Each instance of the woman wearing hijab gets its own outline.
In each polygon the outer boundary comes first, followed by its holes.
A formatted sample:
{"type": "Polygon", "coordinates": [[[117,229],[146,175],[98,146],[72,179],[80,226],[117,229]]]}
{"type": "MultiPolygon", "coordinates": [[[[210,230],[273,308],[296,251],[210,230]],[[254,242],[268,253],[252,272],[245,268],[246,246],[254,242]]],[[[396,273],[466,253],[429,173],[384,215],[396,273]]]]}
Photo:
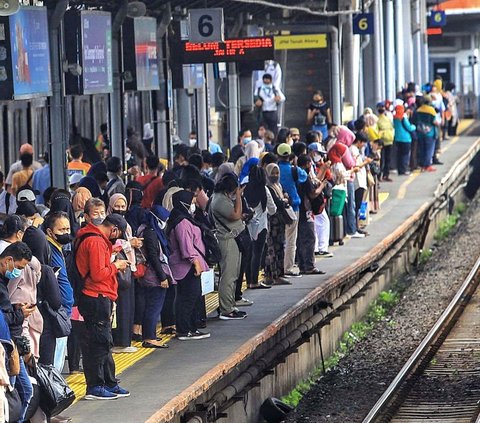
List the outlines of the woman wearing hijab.
{"type": "Polygon", "coordinates": [[[195,211],[194,193],[183,189],[172,196],[173,208],[169,218],[167,233],[170,242],[171,252],[169,261],[173,277],[177,282],[176,315],[177,340],[192,340],[208,338],[211,334],[198,331],[196,323],[196,305],[201,299],[201,273],[210,270],[204,258],[206,250],[202,238],[201,230],[192,216],[195,211]]]}
{"type": "Polygon", "coordinates": [[[272,286],[258,282],[259,271],[268,232],[268,216],[276,213],[277,209],[270,192],[266,185],[266,176],[264,168],[253,166],[250,170],[249,175],[249,179],[244,192],[244,198],[246,199],[248,206],[254,210],[254,215],[247,225],[252,241],[251,249],[249,249],[249,258],[247,258],[246,276],[249,289],[269,288],[272,286]]]}
{"type": "Polygon", "coordinates": [[[215,178],[215,183],[217,183],[227,174],[233,174],[234,172],[234,164],[230,162],[226,162],[221,164],[218,168],[215,178]]]}
{"type": "Polygon", "coordinates": [[[72,199],[72,205],[75,217],[77,223],[81,226],[85,220],[84,219],[84,208],[86,203],[92,196],[91,192],[87,188],[83,187],[80,187],[76,189],[72,199]]]}
{"type": "Polygon", "coordinates": [[[141,203],[143,198],[143,189],[142,185],[135,181],[131,181],[126,185],[125,196],[127,200],[127,211],[125,217],[132,230],[132,234],[135,235],[140,225],[144,222],[144,218],[145,210],[141,207],[141,203]]]}
{"type": "Polygon", "coordinates": [[[51,214],[55,212],[65,212],[68,216],[70,222],[71,232],[71,236],[74,237],[79,228],[75,215],[71,201],[70,193],[61,189],[59,189],[52,194],[50,202],[51,203],[50,210],[46,217],[51,214]]]}
{"type": "Polygon", "coordinates": [[[138,281],[143,287],[145,305],[142,322],[142,346],[145,348],[166,348],[169,346],[161,343],[157,340],[156,331],[156,325],[159,320],[169,287],[175,283],[168,262],[168,241],[164,231],[169,214],[168,211],[159,205],[154,205],[145,215],[145,220],[143,225],[139,229],[139,234],[144,238],[145,242],[144,252],[148,266],[144,277],[138,281]]]}
{"type": "Polygon", "coordinates": [[[245,155],[238,160],[235,165],[235,172],[239,177],[240,183],[249,173],[250,168],[255,165],[258,165],[261,151],[259,144],[256,141],[248,143],[245,147],[245,155]]]}
{"type": "Polygon", "coordinates": [[[284,264],[285,223],[282,218],[280,209],[288,204],[288,200],[285,196],[279,181],[280,177],[280,170],[277,164],[271,163],[266,166],[267,184],[268,189],[277,207],[277,212],[269,217],[269,230],[267,238],[267,246],[265,262],[265,284],[270,285],[280,285],[291,284],[280,277],[284,274],[283,262],[284,264]]]}

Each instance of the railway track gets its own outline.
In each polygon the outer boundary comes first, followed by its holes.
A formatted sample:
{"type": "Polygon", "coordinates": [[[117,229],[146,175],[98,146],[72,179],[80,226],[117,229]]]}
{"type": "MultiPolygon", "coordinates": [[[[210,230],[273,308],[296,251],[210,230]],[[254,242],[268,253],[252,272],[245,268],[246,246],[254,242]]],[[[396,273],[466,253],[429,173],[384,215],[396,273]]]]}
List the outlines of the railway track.
{"type": "Polygon", "coordinates": [[[405,423],[420,422],[455,423],[480,422],[480,324],[480,291],[478,287],[480,280],[480,256],[454,298],[431,330],[363,421],[363,423],[384,422],[405,423]]]}

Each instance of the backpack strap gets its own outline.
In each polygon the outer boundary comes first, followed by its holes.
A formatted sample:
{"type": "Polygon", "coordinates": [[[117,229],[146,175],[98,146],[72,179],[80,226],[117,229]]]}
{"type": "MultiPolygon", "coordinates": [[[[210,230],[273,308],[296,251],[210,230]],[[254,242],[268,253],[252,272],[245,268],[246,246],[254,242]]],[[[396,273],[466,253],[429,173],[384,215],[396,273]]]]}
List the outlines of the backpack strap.
{"type": "Polygon", "coordinates": [[[7,190],[5,197],[5,202],[6,212],[7,216],[9,211],[10,206],[11,192],[10,194],[7,190]]]}

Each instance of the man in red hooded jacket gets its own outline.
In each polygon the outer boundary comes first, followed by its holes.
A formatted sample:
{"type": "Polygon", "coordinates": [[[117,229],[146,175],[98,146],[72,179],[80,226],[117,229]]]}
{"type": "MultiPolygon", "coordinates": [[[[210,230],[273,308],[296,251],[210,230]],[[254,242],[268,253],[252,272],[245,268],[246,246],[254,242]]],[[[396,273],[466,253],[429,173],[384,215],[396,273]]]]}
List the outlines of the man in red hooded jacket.
{"type": "MultiPolygon", "coordinates": [[[[117,238],[123,237],[127,228],[127,223],[123,217],[115,213],[106,217],[102,222],[94,219],[78,232],[75,244],[77,269],[84,282],[82,293],[79,300],[79,310],[85,321],[86,335],[82,341],[83,363],[87,388],[85,399],[94,400],[107,400],[130,396],[129,392],[119,386],[115,378],[115,367],[111,350],[113,343],[111,328],[111,318],[113,307],[113,303],[117,298],[117,273],[126,269],[130,265],[127,260],[112,260],[113,246],[117,238]]],[[[85,207],[87,215],[90,205],[88,201],[85,207]]]]}

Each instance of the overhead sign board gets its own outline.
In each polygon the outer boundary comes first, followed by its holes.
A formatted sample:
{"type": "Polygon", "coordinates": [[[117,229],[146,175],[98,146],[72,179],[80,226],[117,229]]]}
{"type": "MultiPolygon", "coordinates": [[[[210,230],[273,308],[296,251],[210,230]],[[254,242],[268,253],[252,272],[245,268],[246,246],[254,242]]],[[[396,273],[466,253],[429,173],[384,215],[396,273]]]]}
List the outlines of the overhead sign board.
{"type": "Polygon", "coordinates": [[[181,51],[177,54],[172,55],[172,59],[178,63],[190,64],[201,63],[234,62],[267,60],[274,59],[274,44],[273,37],[255,37],[251,38],[231,39],[223,42],[215,42],[195,43],[187,41],[181,41],[180,44],[181,51]]]}
{"type": "Polygon", "coordinates": [[[429,26],[432,27],[441,27],[446,25],[446,13],[443,11],[432,11],[430,15],[429,22],[429,26]]]}
{"type": "Polygon", "coordinates": [[[360,35],[370,35],[374,34],[374,17],[373,13],[359,13],[361,14],[354,15],[352,20],[353,34],[360,35]]]}
{"type": "Polygon", "coordinates": [[[190,26],[189,37],[189,41],[197,43],[199,42],[224,41],[224,23],[223,8],[206,8],[204,9],[193,9],[189,10],[189,20],[190,26]]]}
{"type": "Polygon", "coordinates": [[[309,49],[326,48],[327,46],[327,34],[302,34],[300,35],[282,35],[274,37],[274,46],[275,50],[309,49]]]}

